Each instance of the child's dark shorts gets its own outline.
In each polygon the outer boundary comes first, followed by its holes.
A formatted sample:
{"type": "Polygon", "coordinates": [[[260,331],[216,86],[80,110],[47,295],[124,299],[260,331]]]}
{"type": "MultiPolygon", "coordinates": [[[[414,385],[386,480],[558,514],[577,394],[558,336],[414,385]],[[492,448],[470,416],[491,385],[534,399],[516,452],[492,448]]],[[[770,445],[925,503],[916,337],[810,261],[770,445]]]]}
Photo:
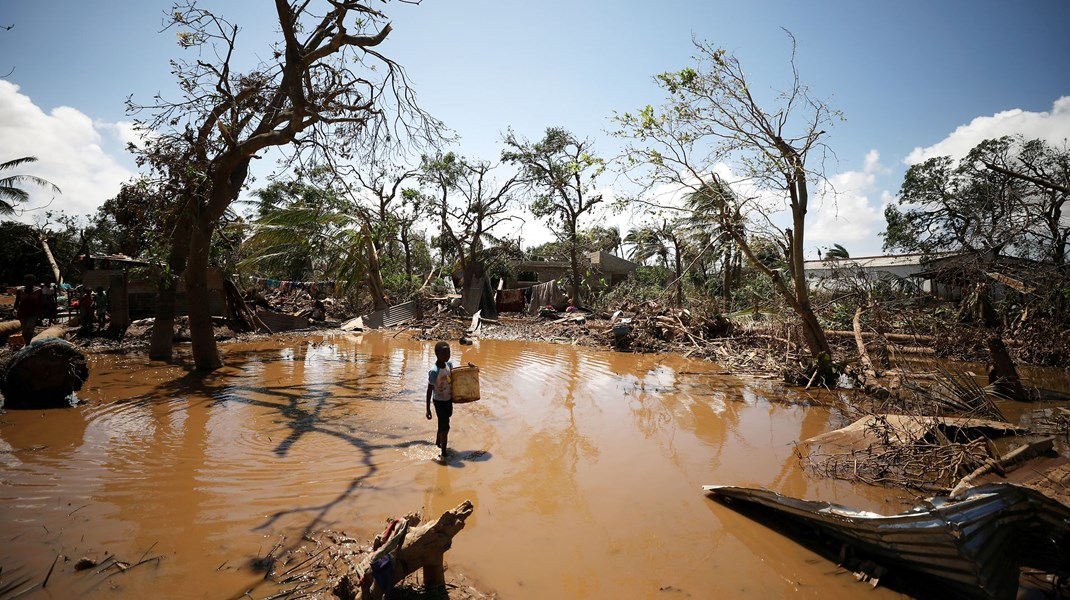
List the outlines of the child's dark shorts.
{"type": "Polygon", "coordinates": [[[438,420],[438,431],[443,432],[448,432],[450,429],[450,418],[453,413],[453,401],[433,401],[434,410],[438,420]]]}

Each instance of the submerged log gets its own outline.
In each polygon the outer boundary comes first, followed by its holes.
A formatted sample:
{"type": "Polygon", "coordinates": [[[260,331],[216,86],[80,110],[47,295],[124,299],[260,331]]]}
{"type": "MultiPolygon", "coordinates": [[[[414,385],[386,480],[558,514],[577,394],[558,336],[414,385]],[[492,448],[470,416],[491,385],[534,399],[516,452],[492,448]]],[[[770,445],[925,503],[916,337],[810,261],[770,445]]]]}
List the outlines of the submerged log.
{"type": "Polygon", "coordinates": [[[66,334],[63,327],[53,327],[42,332],[28,345],[14,354],[0,366],[0,393],[4,398],[4,407],[9,408],[40,408],[70,405],[69,395],[81,388],[89,376],[84,353],[61,337],[66,334]]]}

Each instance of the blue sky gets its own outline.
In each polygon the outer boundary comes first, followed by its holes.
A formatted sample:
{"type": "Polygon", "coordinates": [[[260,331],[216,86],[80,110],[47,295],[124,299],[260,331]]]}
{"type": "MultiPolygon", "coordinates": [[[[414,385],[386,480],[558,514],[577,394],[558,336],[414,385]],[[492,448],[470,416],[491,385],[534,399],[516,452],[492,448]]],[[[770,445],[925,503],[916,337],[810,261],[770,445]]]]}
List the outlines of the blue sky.
{"type": "MultiPolygon", "coordinates": [[[[594,139],[602,156],[611,157],[619,143],[606,135],[611,114],[662,101],[651,76],[690,65],[693,35],[736,53],[757,88],[767,90],[787,85],[788,28],[797,39],[797,64],[804,83],[846,116],[827,140],[839,159],[826,168],[841,194],[810,213],[810,251],[840,241],[855,255],[879,253],[883,204],[892,202],[908,164],[939,154],[960,155],[983,138],[1019,132],[1060,143],[1070,136],[1070,38],[1064,32],[1070,17],[1070,1],[1046,0],[1016,3],[986,1],[816,2],[608,1],[425,0],[418,6],[395,2],[383,5],[395,29],[381,49],[407,69],[422,105],[458,133],[460,154],[491,160],[501,153],[501,134],[509,127],[533,139],[547,126],[558,125],[594,139]]],[[[0,82],[0,145],[4,160],[30,154],[40,158],[32,173],[51,179],[65,191],[58,197],[36,191],[32,206],[47,204],[79,215],[91,211],[137,170],[121,143],[131,135],[123,100],[129,95],[147,102],[155,92],[174,89],[167,60],[182,56],[173,31],[161,31],[163,14],[171,2],[102,0],[7,0],[0,5],[0,36],[0,74],[15,70],[0,82]]],[[[273,4],[265,0],[203,1],[244,28],[238,44],[248,52],[263,52],[272,38],[273,4]]],[[[525,242],[543,241],[536,225],[524,228],[525,242]]],[[[29,211],[23,220],[40,219],[40,211],[29,211]]],[[[618,216],[625,228],[634,216],[618,216]]]]}

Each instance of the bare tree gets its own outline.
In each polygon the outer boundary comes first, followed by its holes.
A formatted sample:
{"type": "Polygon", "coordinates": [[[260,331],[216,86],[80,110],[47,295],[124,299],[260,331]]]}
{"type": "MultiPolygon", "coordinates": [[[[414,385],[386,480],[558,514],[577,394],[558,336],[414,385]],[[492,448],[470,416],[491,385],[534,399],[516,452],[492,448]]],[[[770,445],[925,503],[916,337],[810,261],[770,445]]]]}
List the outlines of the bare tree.
{"type": "Polygon", "coordinates": [[[153,131],[163,143],[177,148],[184,161],[173,164],[169,172],[180,183],[180,217],[174,231],[169,268],[173,274],[185,272],[194,362],[197,369],[210,370],[221,366],[209,312],[207,280],[210,242],[218,220],[237,198],[247,180],[251,161],[268,148],[288,146],[303,154],[336,152],[348,156],[376,151],[384,145],[432,139],[440,133],[440,124],[419,108],[402,67],[376,49],[392,31],[386,16],[368,2],[300,1],[275,0],[274,5],[282,40],[263,50],[263,63],[243,73],[234,70],[239,28],[226,19],[188,1],[177,4],[170,13],[171,26],[177,29],[181,46],[198,53],[197,59],[172,62],[183,96],[174,102],[157,95],[152,105],[131,105],[132,112],[148,111],[152,116],[140,122],[142,128],[153,131]]]}
{"type": "Polygon", "coordinates": [[[520,184],[519,176],[512,176],[501,184],[493,177],[496,165],[487,161],[471,160],[448,153],[425,158],[421,177],[424,182],[434,187],[436,195],[433,200],[433,209],[442,226],[442,234],[456,250],[462,269],[467,272],[469,264],[479,260],[488,234],[503,223],[520,218],[508,212],[515,203],[515,193],[520,184]]]}
{"type": "Polygon", "coordinates": [[[725,226],[725,230],[755,269],[767,276],[801,321],[806,343],[815,361],[829,365],[832,351],[811,306],[804,270],[805,221],[809,203],[809,183],[821,179],[821,173],[806,165],[811,153],[823,151],[826,129],[835,115],[825,103],[812,97],[807,87],[801,83],[794,59],[793,37],[791,65],[792,78],[787,89],[779,93],[769,109],[753,95],[754,89],[738,59],[724,50],[696,40],[696,67],[657,75],[654,80],[668,95],[666,102],[659,110],[649,105],[636,113],[622,113],[614,117],[619,128],[614,134],[632,140],[622,159],[626,169],[643,169],[647,190],[658,184],[670,184],[686,193],[706,195],[726,225],[737,221],[738,214],[752,217],[745,224],[773,226],[770,216],[776,208],[760,200],[764,195],[777,195],[790,208],[791,226],[773,234],[784,254],[788,272],[766,266],[756,256],[747,227],[725,226]],[[724,192],[729,184],[713,172],[718,164],[729,162],[757,193],[757,199],[724,192]]]}

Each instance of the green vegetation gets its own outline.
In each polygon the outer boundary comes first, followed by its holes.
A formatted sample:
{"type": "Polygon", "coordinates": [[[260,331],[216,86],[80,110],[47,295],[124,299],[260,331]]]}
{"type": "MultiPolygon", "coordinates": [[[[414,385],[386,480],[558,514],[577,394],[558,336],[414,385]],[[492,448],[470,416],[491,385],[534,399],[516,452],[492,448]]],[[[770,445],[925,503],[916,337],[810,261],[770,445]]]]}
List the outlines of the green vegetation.
{"type": "MultiPolygon", "coordinates": [[[[0,177],[0,215],[10,215],[15,213],[15,204],[27,201],[29,194],[22,188],[22,184],[30,184],[46,188],[58,193],[60,192],[59,188],[47,180],[31,175],[21,174],[23,175],[9,175],[0,177]]],[[[28,156],[0,163],[0,174],[38,160],[36,157],[28,156]]]]}
{"type": "MultiPolygon", "coordinates": [[[[796,73],[782,94],[765,104],[751,95],[752,82],[737,57],[706,42],[697,42],[695,64],[655,76],[663,102],[613,116],[615,135],[627,144],[616,160],[606,161],[597,143],[554,125],[533,141],[504,126],[503,153],[494,159],[466,156],[444,126],[417,106],[400,65],[371,49],[392,33],[385,13],[367,3],[325,4],[331,18],[313,19],[310,5],[279,4],[280,37],[269,62],[241,73],[230,71],[229,53],[240,46],[239,30],[223,17],[183,2],[170,15],[183,47],[205,49],[197,60],[175,62],[175,73],[186,95],[181,101],[129,106],[150,141],[135,152],[145,173],[126,184],[91,217],[60,215],[43,227],[4,222],[0,238],[4,282],[17,281],[25,271],[48,277],[39,246],[43,232],[62,269],[78,279],[72,256],[88,253],[119,253],[151,260],[160,285],[153,356],[169,357],[176,280],[186,273],[197,367],[219,367],[205,296],[205,271],[211,264],[231,273],[291,281],[335,281],[357,310],[379,309],[414,296],[428,282],[450,277],[467,285],[478,273],[507,278],[524,259],[569,263],[568,283],[575,303],[607,309],[650,300],[677,308],[761,318],[772,313],[793,321],[814,365],[835,364],[825,329],[850,329],[857,306],[867,307],[866,322],[901,328],[908,322],[931,333],[939,322],[978,323],[1016,334],[1070,322],[1070,285],[1065,267],[1070,230],[1063,208],[1070,194],[1070,150],[1015,136],[985,141],[960,160],[936,157],[907,170],[897,204],[886,209],[885,249],[921,253],[966,253],[942,281],[962,289],[961,302],[948,312],[908,280],[872,279],[846,270],[836,275],[838,288],[814,292],[803,268],[809,189],[824,176],[809,157],[822,153],[836,112],[809,92],[796,73]],[[615,287],[589,277],[583,259],[589,251],[607,251],[642,265],[629,280],[615,287]],[[265,183],[249,180],[250,161],[273,146],[288,149],[288,158],[265,183]],[[548,224],[556,239],[530,248],[509,235],[530,218],[548,224]],[[625,232],[602,219],[611,208],[639,213],[638,225],[625,232]],[[633,197],[616,190],[610,203],[611,173],[640,182],[633,197]],[[775,227],[773,214],[786,205],[789,225],[775,227]],[[1011,285],[990,275],[1012,271],[1011,285]]],[[[0,178],[0,212],[10,213],[26,196],[21,183],[57,188],[29,174],[0,178]]],[[[823,258],[850,263],[847,248],[834,243],[823,258]]],[[[1053,346],[1041,353],[1045,362],[1068,362],[1053,346]]],[[[35,160],[28,157],[0,164],[5,172],[35,160]]]]}

